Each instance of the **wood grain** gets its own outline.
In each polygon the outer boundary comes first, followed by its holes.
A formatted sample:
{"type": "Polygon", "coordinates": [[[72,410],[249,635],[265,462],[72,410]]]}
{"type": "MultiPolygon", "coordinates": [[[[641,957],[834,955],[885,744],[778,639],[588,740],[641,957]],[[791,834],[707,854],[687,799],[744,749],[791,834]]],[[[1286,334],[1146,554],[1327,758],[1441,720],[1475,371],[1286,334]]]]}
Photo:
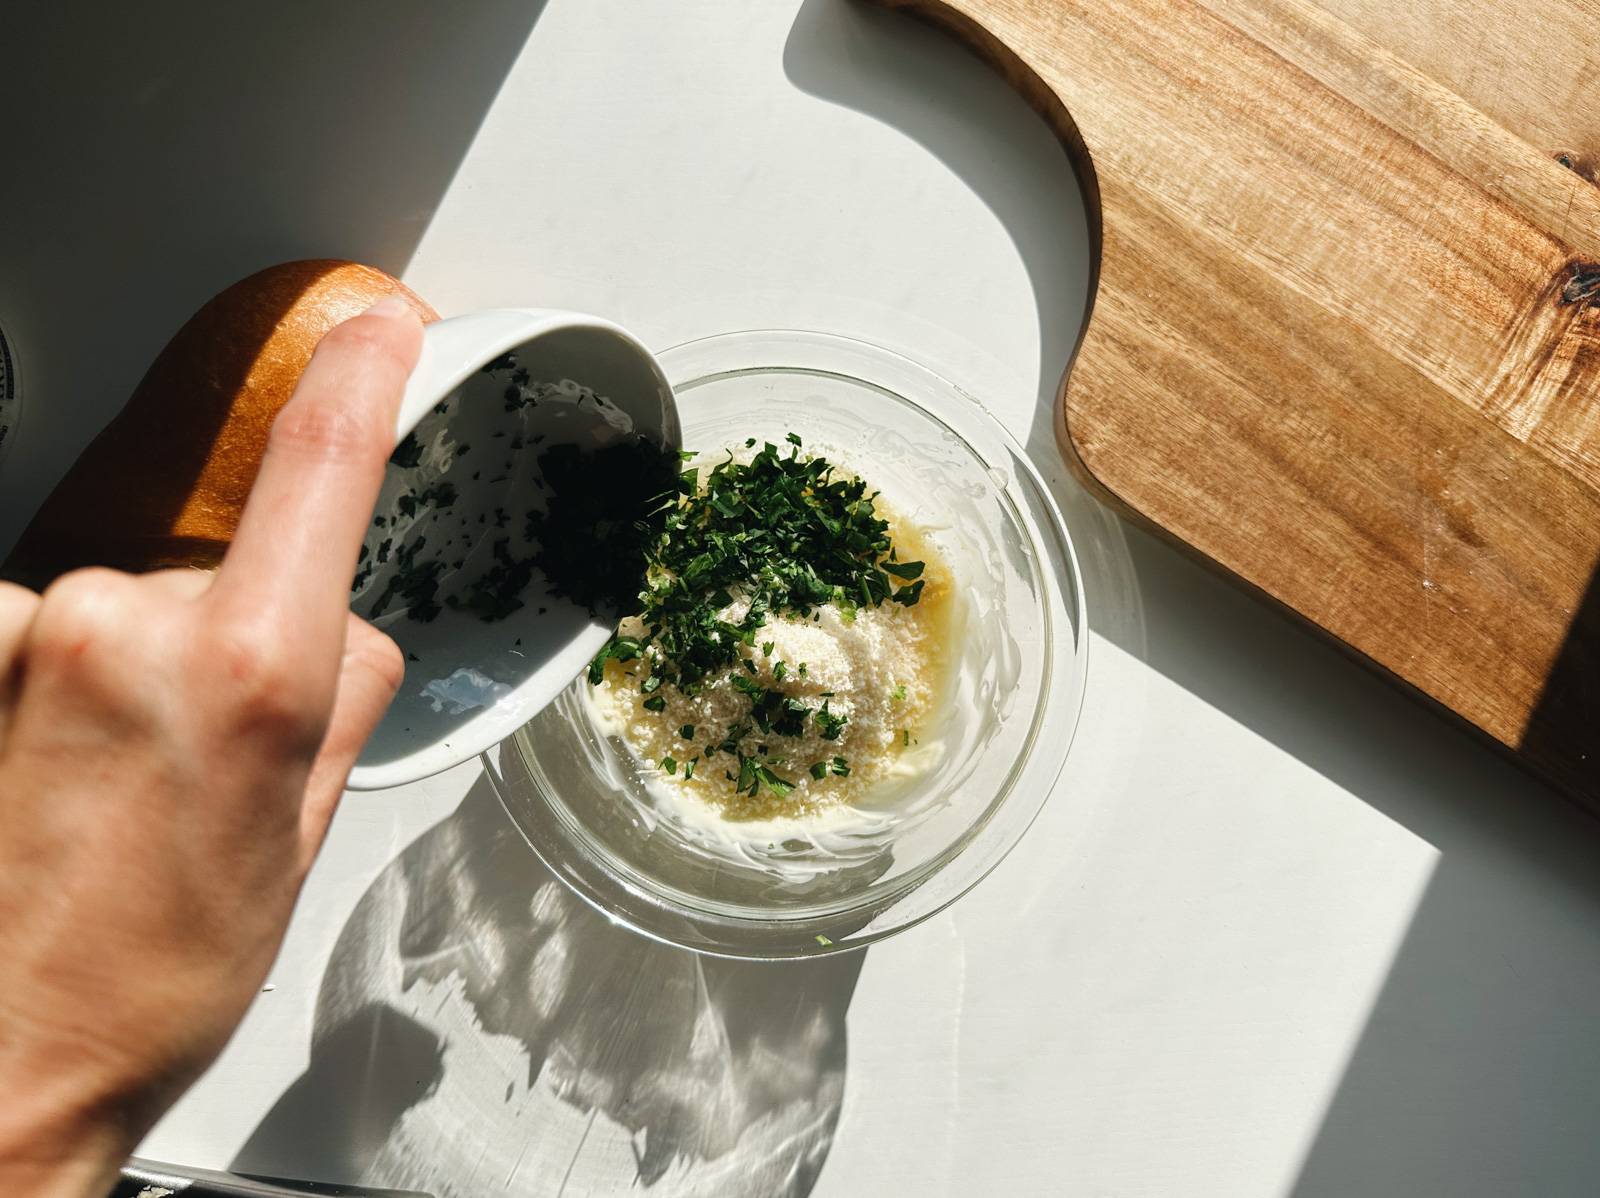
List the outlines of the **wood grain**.
{"type": "Polygon", "coordinates": [[[1600,808],[1600,455],[1600,1],[1467,3],[1463,0],[882,0],[951,29],[1002,71],[1058,130],[1089,192],[1101,248],[1092,311],[1062,390],[1061,443],[1082,474],[1129,510],[1207,556],[1451,709],[1572,794],[1600,808]]]}
{"type": "Polygon", "coordinates": [[[186,322],[156,358],[126,406],[89,445],[50,494],[0,568],[0,576],[38,589],[69,570],[97,564],[137,572],[169,567],[215,568],[222,560],[261,465],[273,421],[294,390],[319,341],[332,328],[390,293],[403,296],[425,321],[439,319],[433,309],[392,276],[374,268],[336,258],[285,262],[257,272],[215,295],[186,322]]]}

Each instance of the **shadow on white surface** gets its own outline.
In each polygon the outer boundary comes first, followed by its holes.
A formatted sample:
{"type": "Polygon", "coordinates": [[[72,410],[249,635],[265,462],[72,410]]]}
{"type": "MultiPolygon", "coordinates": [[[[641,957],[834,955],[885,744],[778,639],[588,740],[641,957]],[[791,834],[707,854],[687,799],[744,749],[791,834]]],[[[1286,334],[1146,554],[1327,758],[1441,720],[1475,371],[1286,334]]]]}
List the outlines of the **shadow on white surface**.
{"type": "Polygon", "coordinates": [[[7,158],[24,166],[0,188],[0,308],[23,363],[26,411],[0,485],[0,555],[78,452],[123,405],[163,343],[204,300],[239,278],[275,262],[302,257],[350,257],[398,274],[406,265],[543,7],[545,0],[481,0],[448,8],[418,0],[374,6],[287,0],[267,7],[175,0],[162,4],[14,5],[5,12],[6,67],[0,74],[0,112],[7,113],[7,158]]]}
{"type": "Polygon", "coordinates": [[[842,1102],[846,1062],[845,1017],[864,953],[790,964],[722,962],[663,947],[606,921],[545,871],[480,778],[453,814],[413,843],[375,880],[341,933],[321,985],[308,1070],[281,1097],[231,1164],[235,1170],[457,1195],[620,1192],[636,1186],[664,1195],[767,1195],[800,1198],[809,1194],[831,1145],[842,1102]]]}
{"type": "Polygon", "coordinates": [[[1165,674],[1434,846],[1439,859],[1291,1192],[1299,1198],[1347,1198],[1352,1195],[1592,1195],[1600,1189],[1600,1137],[1593,1135],[1592,1114],[1600,1102],[1600,870],[1600,825],[1415,700],[1247,595],[1141,533],[1131,543],[1150,611],[1148,661],[1165,674]],[[1184,620],[1204,620],[1209,634],[1203,639],[1172,632],[1184,620]]]}
{"type": "MultiPolygon", "coordinates": [[[[1061,468],[1052,419],[1058,380],[1074,349],[1087,303],[1089,254],[1080,194],[1065,155],[1043,122],[952,40],[891,13],[830,0],[806,0],[785,50],[785,69],[798,87],[898,128],[948,165],[1001,220],[1027,265],[1038,305],[1042,344],[1038,407],[1027,446],[1069,513],[1094,590],[1144,606],[1129,618],[1091,604],[1094,630],[1439,850],[1439,861],[1298,1172],[1286,1191],[1302,1198],[1368,1195],[1591,1195],[1600,1189],[1600,1140],[1588,1125],[1600,1094],[1600,870],[1600,827],[1467,734],[1267,605],[1159,541],[1103,515],[1087,544],[1079,529],[1097,507],[1061,468]]],[[[1204,1178],[1204,1192],[1230,1192],[1225,1178],[1204,1178]]]]}
{"type": "MultiPolygon", "coordinates": [[[[1040,348],[1038,405],[1026,442],[1037,466],[1062,471],[1054,437],[1053,411],[1064,364],[1071,358],[1085,319],[1092,254],[1083,196],[1073,171],[1053,134],[998,77],[992,75],[952,39],[901,14],[844,0],[804,0],[784,50],[784,69],[793,84],[820,98],[853,108],[901,131],[944,162],[995,215],[1013,241],[1029,277],[1039,314],[1040,348]]],[[[962,287],[960,278],[929,278],[927,286],[954,292],[962,287]]]]}
{"type": "MultiPolygon", "coordinates": [[[[1092,628],[1137,655],[1143,638],[1140,594],[1132,576],[1123,523],[1072,478],[1056,445],[1054,414],[1062,371],[1074,352],[1084,323],[1093,258],[1082,191],[1058,140],[1010,88],[949,36],[898,13],[846,0],[803,0],[784,49],[784,70],[794,85],[826,101],[850,107],[901,131],[941,160],[992,211],[1014,243],[1028,275],[1037,307],[1040,345],[1037,398],[1024,442],[1030,458],[1048,483],[1068,522],[1084,573],[1092,628]]],[[[927,285],[954,291],[963,286],[960,278],[934,278],[927,285]]]]}

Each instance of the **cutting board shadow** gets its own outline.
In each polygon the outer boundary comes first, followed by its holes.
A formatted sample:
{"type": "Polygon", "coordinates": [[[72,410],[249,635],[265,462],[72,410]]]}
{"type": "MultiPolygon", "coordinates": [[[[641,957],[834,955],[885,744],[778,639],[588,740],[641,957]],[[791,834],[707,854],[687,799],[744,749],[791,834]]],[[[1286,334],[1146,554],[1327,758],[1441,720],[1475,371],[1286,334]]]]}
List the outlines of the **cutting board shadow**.
{"type": "Polygon", "coordinates": [[[1600,810],[1600,258],[1600,9],[1594,0],[1532,0],[1515,6],[1408,0],[878,0],[949,30],[998,70],[1053,128],[1081,178],[1095,257],[1089,314],[1063,377],[1056,428],[1068,464],[1104,497],[1297,614],[1461,719],[1583,804],[1600,810]]]}

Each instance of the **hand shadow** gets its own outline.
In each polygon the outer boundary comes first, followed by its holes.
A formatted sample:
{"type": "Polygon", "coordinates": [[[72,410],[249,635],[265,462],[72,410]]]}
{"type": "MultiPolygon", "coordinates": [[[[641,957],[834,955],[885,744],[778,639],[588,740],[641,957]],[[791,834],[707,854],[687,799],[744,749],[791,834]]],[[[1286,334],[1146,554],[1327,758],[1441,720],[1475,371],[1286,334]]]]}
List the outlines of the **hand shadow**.
{"type": "Polygon", "coordinates": [[[340,934],[318,996],[310,1066],[261,1122],[231,1166],[237,1171],[453,1194],[553,1192],[571,1182],[583,1192],[645,1186],[669,1195],[807,1195],[826,1157],[839,1116],[846,1064],[845,1015],[862,961],[860,952],[796,964],[716,961],[657,944],[611,923],[568,892],[527,849],[481,778],[452,815],[413,843],[376,879],[340,934]]]}

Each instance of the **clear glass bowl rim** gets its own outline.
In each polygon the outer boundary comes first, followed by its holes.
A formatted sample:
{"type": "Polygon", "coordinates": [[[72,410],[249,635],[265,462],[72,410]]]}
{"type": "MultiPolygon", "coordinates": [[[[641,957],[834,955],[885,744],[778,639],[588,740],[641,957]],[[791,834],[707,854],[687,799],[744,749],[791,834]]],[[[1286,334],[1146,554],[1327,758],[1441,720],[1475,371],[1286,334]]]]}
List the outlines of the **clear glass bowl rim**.
{"type": "Polygon", "coordinates": [[[887,393],[949,427],[952,419],[968,427],[951,429],[975,456],[990,466],[1011,465],[1005,491],[1014,508],[1030,517],[1032,537],[1049,536],[1065,569],[1063,578],[1045,565],[1039,573],[1058,588],[1062,613],[1050,613],[1052,655],[1066,648],[1066,669],[1053,669],[1035,714],[1027,753],[1014,767],[1005,788],[954,854],[861,904],[820,914],[779,918],[740,916],[689,909],[627,879],[553,826],[563,818],[550,811],[549,825],[523,818],[510,794],[497,755],[522,752],[511,737],[482,756],[485,771],[509,818],[545,866],[605,918],[658,942],[713,956],[754,960],[794,959],[856,949],[910,928],[945,909],[987,876],[1022,838],[1056,785],[1075,739],[1087,677],[1088,637],[1083,576],[1072,538],[1053,496],[1021,446],[974,395],[908,357],[866,341],[823,332],[757,329],[717,334],[677,344],[657,356],[674,388],[737,375],[785,372],[819,374],[887,393]],[[1008,461],[996,464],[985,448],[1002,450],[1008,461]]]}

